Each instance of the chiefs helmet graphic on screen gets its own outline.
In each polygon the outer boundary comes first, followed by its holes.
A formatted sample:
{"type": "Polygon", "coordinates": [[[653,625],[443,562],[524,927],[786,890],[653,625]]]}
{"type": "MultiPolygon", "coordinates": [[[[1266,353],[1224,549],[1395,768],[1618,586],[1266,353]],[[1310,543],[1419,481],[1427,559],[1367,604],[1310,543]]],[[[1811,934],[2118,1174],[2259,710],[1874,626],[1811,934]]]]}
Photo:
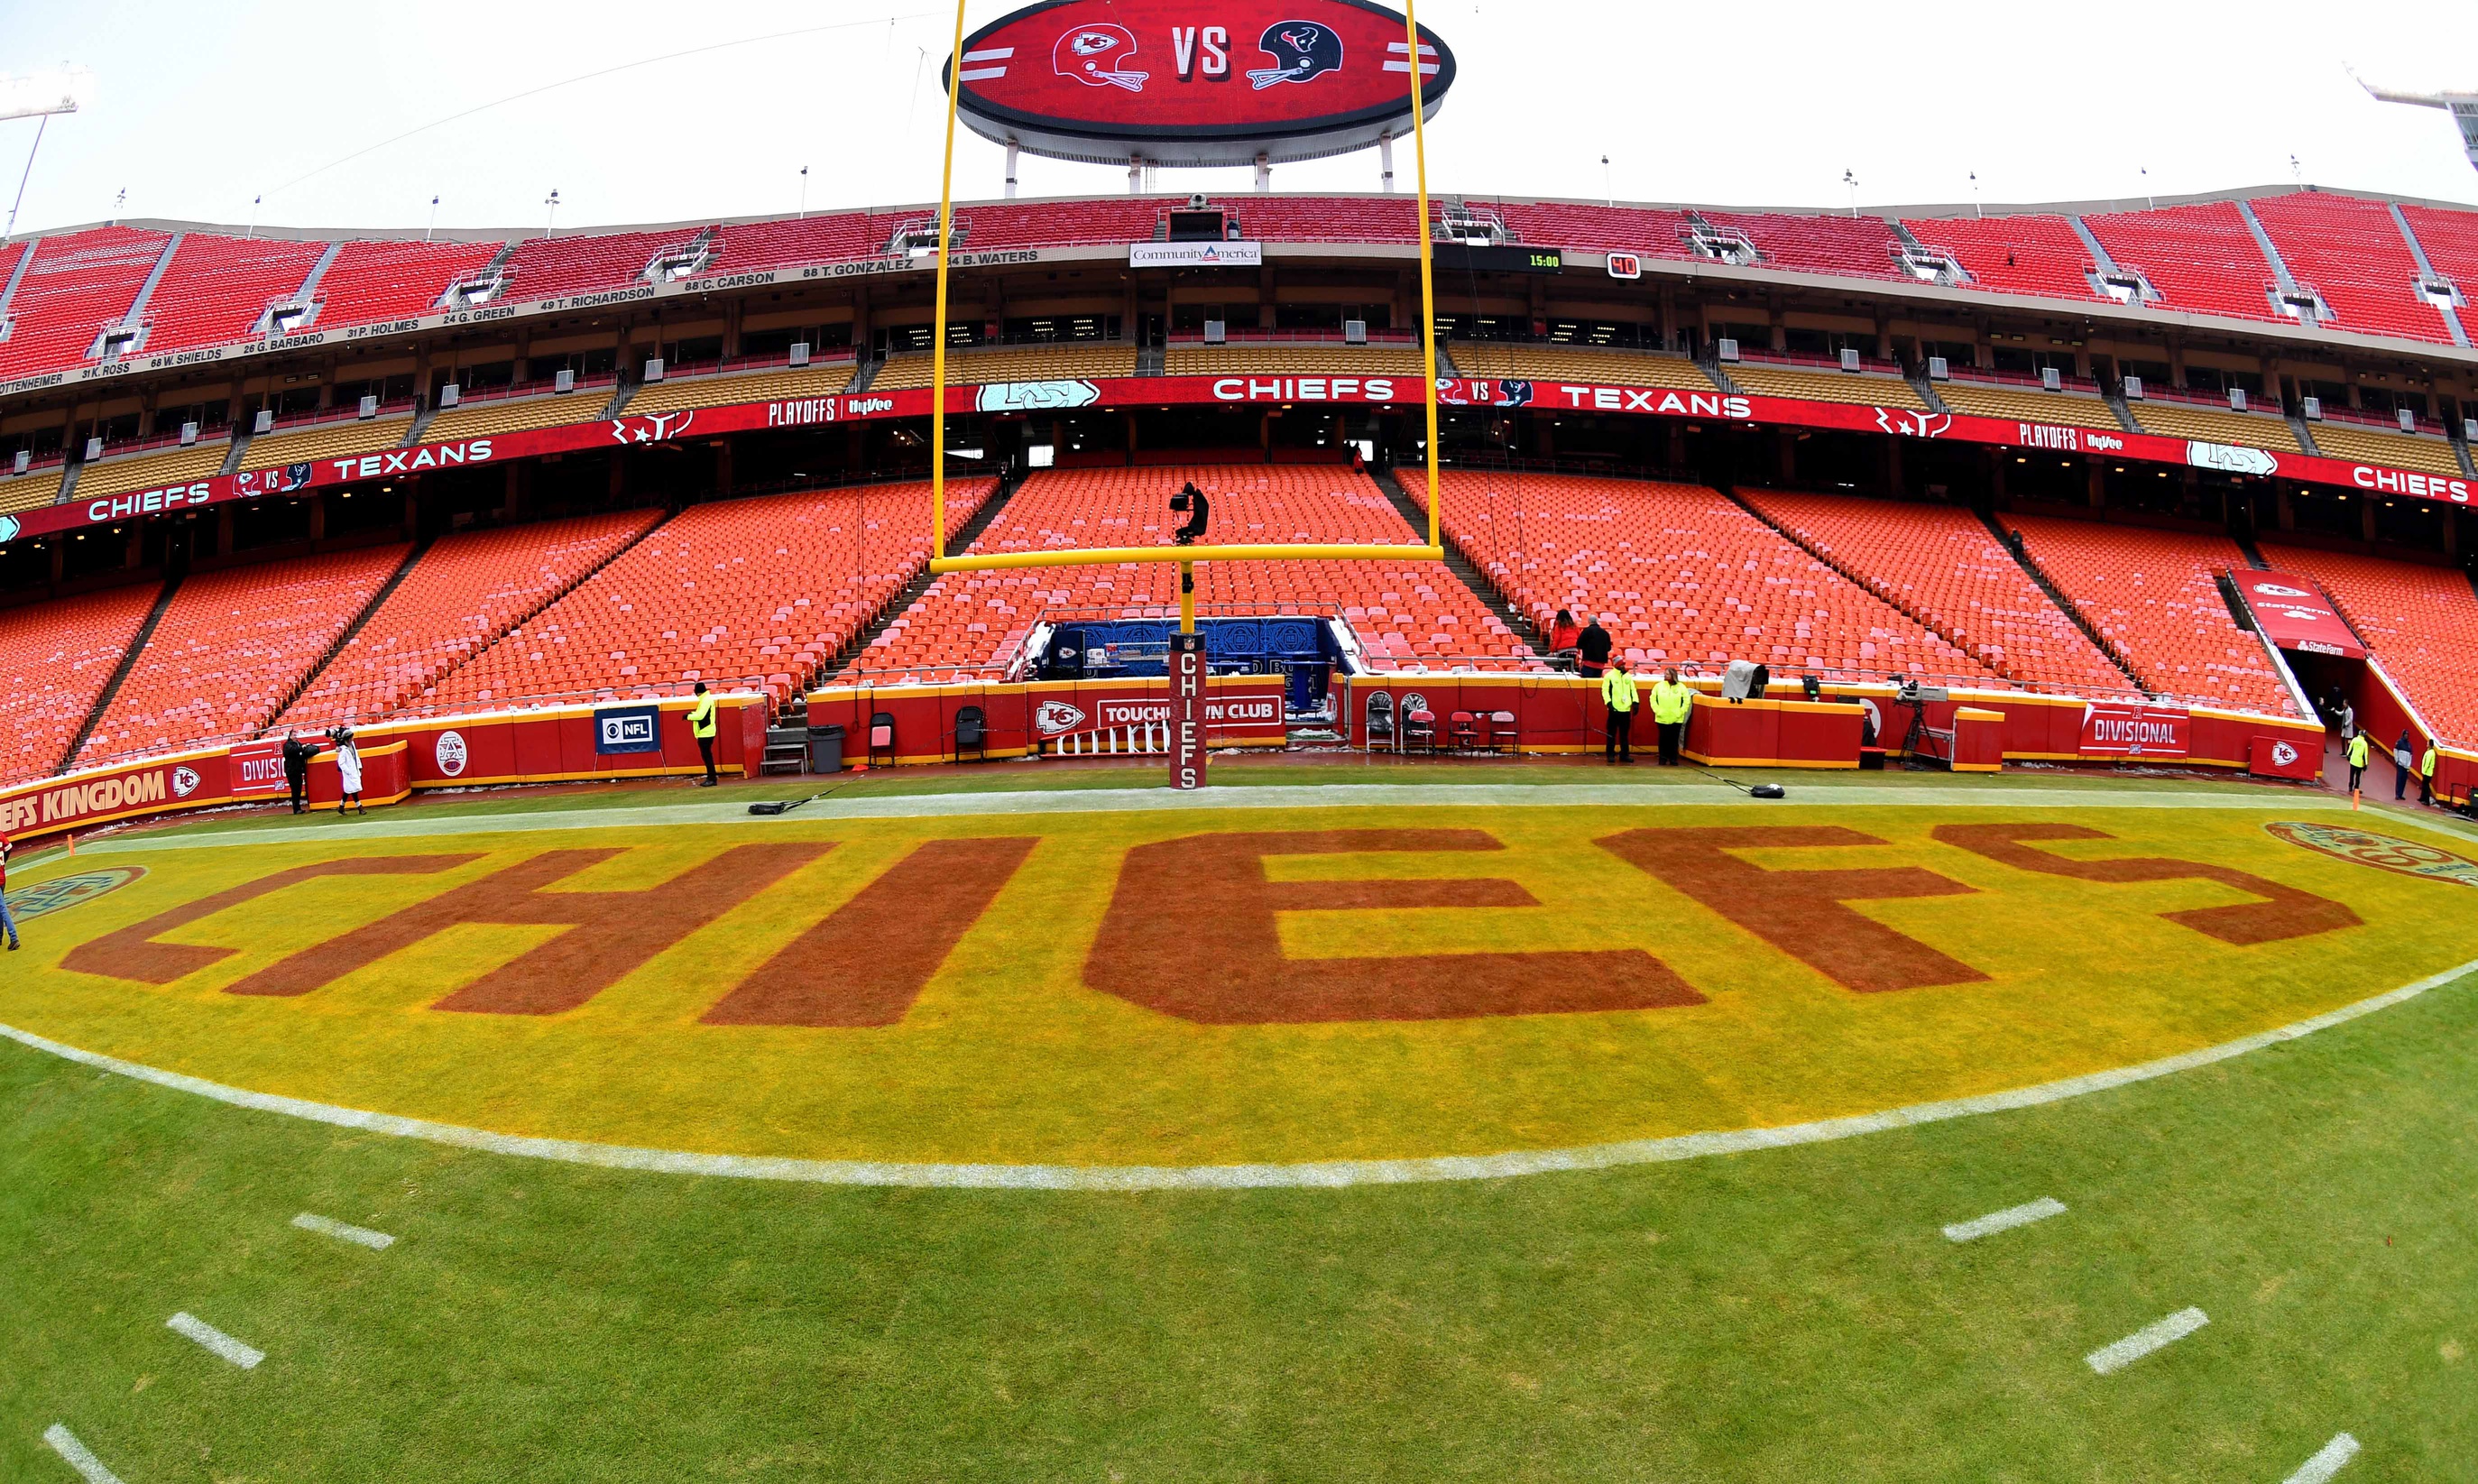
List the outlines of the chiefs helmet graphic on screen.
{"type": "Polygon", "coordinates": [[[1251,70],[1248,74],[1254,88],[1261,89],[1284,82],[1304,82],[1342,69],[1343,46],[1340,37],[1328,26],[1304,20],[1286,20],[1266,28],[1258,47],[1277,62],[1275,67],[1251,70]]]}
{"type": "Polygon", "coordinates": [[[1053,48],[1053,65],[1057,74],[1093,87],[1113,86],[1131,91],[1141,91],[1149,73],[1141,70],[1126,70],[1125,64],[1132,60],[1138,45],[1131,31],[1117,24],[1094,24],[1079,27],[1061,36],[1053,48]]]}

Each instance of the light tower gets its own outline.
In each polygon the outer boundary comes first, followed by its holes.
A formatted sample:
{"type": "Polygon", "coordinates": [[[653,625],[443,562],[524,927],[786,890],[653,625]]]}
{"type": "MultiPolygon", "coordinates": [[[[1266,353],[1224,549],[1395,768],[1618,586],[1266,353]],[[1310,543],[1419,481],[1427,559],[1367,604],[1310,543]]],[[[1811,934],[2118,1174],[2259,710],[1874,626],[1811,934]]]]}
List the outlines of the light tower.
{"type": "Polygon", "coordinates": [[[2429,93],[2415,93],[2381,88],[2361,79],[2356,79],[2370,95],[2380,101],[2436,109],[2450,113],[2460,129],[2466,156],[2474,167],[2478,167],[2478,91],[2451,91],[2429,93]]]}

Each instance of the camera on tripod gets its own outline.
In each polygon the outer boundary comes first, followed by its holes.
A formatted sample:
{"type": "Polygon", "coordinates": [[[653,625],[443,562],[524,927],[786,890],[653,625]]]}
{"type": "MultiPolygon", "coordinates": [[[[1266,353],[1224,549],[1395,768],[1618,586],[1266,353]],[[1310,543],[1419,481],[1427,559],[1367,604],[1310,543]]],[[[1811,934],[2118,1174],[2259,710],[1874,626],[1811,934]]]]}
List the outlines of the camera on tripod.
{"type": "Polygon", "coordinates": [[[1181,546],[1191,545],[1205,533],[1209,517],[1209,500],[1193,482],[1189,482],[1170,499],[1169,508],[1173,513],[1188,515],[1188,520],[1172,533],[1175,544],[1181,546]]]}

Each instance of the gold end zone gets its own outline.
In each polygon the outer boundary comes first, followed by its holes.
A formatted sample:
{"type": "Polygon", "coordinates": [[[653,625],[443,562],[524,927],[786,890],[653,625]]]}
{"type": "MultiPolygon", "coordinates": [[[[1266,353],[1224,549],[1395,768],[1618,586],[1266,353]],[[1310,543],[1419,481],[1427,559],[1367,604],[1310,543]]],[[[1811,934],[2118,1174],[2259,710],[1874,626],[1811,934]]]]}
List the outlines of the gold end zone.
{"type": "Polygon", "coordinates": [[[1098,548],[1012,552],[934,558],[928,566],[932,574],[1049,566],[1167,563],[1186,564],[1241,560],[1385,560],[1444,561],[1443,549],[1434,545],[1276,543],[1125,548],[1098,548]]]}

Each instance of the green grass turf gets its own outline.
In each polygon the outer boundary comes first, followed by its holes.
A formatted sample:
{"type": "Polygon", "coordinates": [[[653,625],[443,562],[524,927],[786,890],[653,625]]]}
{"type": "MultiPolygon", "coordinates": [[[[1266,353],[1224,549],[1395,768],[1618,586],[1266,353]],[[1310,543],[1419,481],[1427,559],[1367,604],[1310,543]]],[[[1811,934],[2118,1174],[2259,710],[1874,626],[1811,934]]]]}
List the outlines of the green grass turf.
{"type": "Polygon", "coordinates": [[[2401,1006],[2239,1061],[2064,1103],[1798,1149],[1479,1185],[1124,1195],[856,1190],[596,1171],[362,1135],[234,1109],[0,1045],[0,1478],[70,1479],[38,1438],[63,1421],[126,1480],[2279,1480],[2342,1429],[2366,1445],[2343,1481],[2466,1479],[2478,1451],[2478,975],[2401,1006]],[[2208,1329],[2111,1377],[2094,1376],[2083,1354],[2190,1303],[2211,1313],[2208,1329]],[[2048,1195],[2067,1216],[1957,1247],[1938,1225],[2048,1195]],[[269,1352],[245,1374],[162,1327],[183,1308],[269,1352]],[[288,1227],[305,1209],[396,1234],[378,1254],[288,1227]]]}

